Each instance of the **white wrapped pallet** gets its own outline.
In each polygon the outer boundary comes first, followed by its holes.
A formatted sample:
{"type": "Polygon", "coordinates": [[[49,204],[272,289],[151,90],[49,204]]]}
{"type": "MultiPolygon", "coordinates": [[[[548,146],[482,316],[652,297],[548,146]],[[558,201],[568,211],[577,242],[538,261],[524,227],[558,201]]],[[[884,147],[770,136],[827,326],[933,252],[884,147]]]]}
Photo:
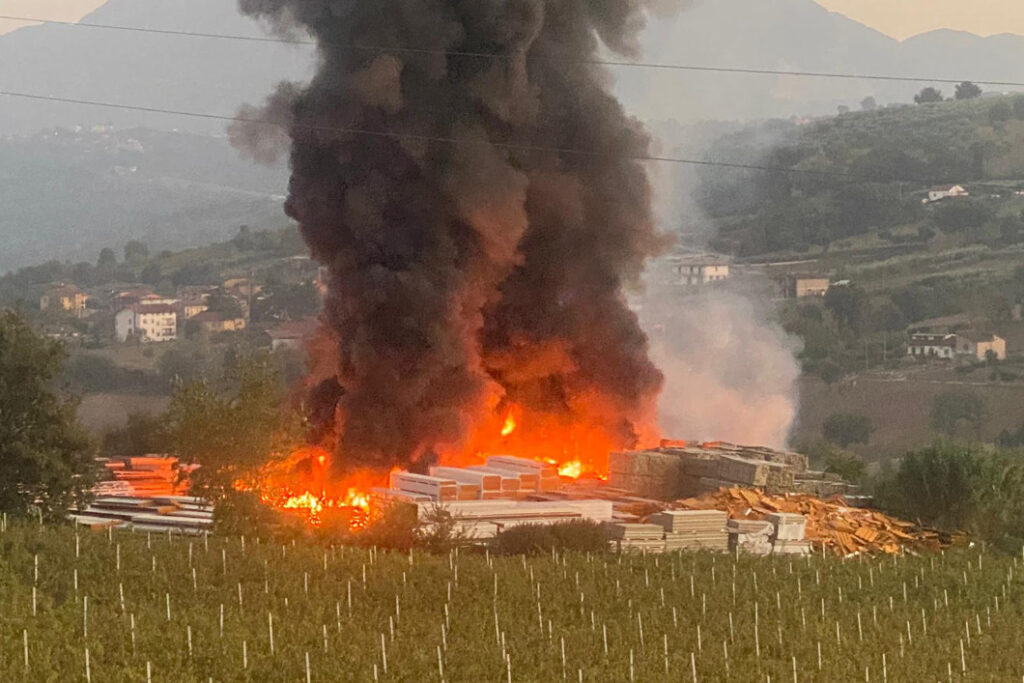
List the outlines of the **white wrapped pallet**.
{"type": "Polygon", "coordinates": [[[501,491],[508,494],[516,494],[520,489],[521,485],[521,481],[517,472],[511,472],[507,470],[496,469],[485,466],[471,466],[465,469],[468,471],[481,473],[499,477],[501,482],[501,491]]]}

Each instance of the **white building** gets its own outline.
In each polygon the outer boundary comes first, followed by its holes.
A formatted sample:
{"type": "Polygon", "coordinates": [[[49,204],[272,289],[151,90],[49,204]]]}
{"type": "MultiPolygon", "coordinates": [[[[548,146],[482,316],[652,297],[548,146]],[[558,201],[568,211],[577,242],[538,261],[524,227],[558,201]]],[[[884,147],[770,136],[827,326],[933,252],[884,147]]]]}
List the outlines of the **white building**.
{"type": "Polygon", "coordinates": [[[730,276],[730,265],[727,259],[713,255],[674,256],[672,260],[680,284],[691,286],[702,286],[715,282],[727,280],[730,276]]]}
{"type": "Polygon", "coordinates": [[[955,357],[957,348],[957,334],[939,334],[917,333],[911,335],[908,351],[909,356],[921,358],[942,358],[951,359],[955,357]]]}
{"type": "Polygon", "coordinates": [[[944,185],[942,186],[936,186],[929,189],[927,199],[924,203],[936,202],[948,198],[965,197],[969,196],[969,192],[961,185],[954,185],[950,186],[944,185]]]}
{"type": "Polygon", "coordinates": [[[144,342],[162,342],[175,340],[177,336],[177,312],[174,306],[167,304],[135,304],[122,309],[115,315],[115,336],[118,341],[123,343],[131,336],[135,336],[144,342]]]}

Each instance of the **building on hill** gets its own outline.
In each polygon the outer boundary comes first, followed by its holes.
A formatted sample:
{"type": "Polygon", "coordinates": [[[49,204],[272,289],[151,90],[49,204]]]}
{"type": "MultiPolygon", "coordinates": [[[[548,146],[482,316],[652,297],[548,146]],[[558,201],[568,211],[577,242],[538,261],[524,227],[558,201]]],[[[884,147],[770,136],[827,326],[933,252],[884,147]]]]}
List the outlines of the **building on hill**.
{"type": "Polygon", "coordinates": [[[954,359],[957,349],[957,335],[948,333],[916,333],[911,335],[910,343],[908,344],[907,355],[916,358],[933,358],[954,359]]]}
{"type": "Polygon", "coordinates": [[[210,334],[224,332],[231,332],[246,330],[247,323],[245,317],[235,318],[226,318],[219,313],[211,311],[205,311],[194,316],[189,320],[195,322],[199,325],[201,329],[210,334]]]}
{"type": "Polygon", "coordinates": [[[47,289],[40,299],[39,304],[42,311],[56,310],[75,314],[80,316],[85,312],[87,303],[90,297],[76,286],[72,284],[59,283],[47,289]]]}
{"type": "Polygon", "coordinates": [[[929,188],[927,198],[921,203],[931,203],[940,201],[949,198],[960,198],[969,196],[969,192],[961,185],[941,185],[929,188]]]}
{"type": "Polygon", "coordinates": [[[686,254],[669,257],[674,268],[680,284],[691,286],[701,286],[729,279],[730,275],[730,261],[725,257],[713,254],[686,254]]]}
{"type": "Polygon", "coordinates": [[[831,285],[829,276],[817,274],[793,274],[786,277],[784,281],[785,295],[789,298],[823,297],[828,291],[831,285]]]}
{"type": "Polygon", "coordinates": [[[173,341],[177,338],[177,310],[175,306],[167,304],[133,304],[122,309],[116,313],[114,318],[115,328],[115,338],[120,342],[125,342],[131,337],[135,337],[145,343],[173,341]]]}
{"type": "Polygon", "coordinates": [[[276,351],[280,349],[297,350],[302,349],[304,344],[315,335],[318,325],[316,318],[309,318],[301,320],[285,322],[267,329],[266,334],[270,337],[272,350],[276,351]]]}
{"type": "Polygon", "coordinates": [[[1005,339],[990,332],[982,332],[970,330],[957,333],[957,354],[963,356],[968,356],[978,360],[987,360],[990,351],[996,360],[1005,360],[1007,355],[1005,339]]]}

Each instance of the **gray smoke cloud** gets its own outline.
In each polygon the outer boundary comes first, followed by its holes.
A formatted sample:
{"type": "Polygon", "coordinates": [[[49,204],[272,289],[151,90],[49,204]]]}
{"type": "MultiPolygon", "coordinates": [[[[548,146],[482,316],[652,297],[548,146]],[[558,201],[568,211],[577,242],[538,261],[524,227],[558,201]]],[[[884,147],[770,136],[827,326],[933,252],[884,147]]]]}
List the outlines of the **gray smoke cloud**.
{"type": "Polygon", "coordinates": [[[781,448],[785,446],[797,414],[799,404],[798,379],[801,371],[795,355],[800,351],[800,340],[789,335],[766,314],[771,310],[770,302],[751,291],[732,291],[716,288],[683,297],[665,285],[652,285],[644,303],[643,314],[644,326],[651,338],[653,359],[665,376],[665,385],[659,403],[660,424],[664,435],[682,439],[723,440],[732,442],[781,448]]]}

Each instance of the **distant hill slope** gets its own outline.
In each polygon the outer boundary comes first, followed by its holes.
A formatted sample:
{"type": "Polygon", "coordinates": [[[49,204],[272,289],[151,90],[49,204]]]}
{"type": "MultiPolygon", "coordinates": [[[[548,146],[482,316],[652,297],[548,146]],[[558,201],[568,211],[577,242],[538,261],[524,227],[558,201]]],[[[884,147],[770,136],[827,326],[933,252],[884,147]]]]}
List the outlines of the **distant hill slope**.
{"type": "MultiPolygon", "coordinates": [[[[694,0],[691,7],[670,20],[652,21],[644,37],[645,61],[696,65],[932,78],[1023,81],[1024,36],[1002,35],[985,38],[950,30],[935,31],[899,42],[842,15],[828,11],[811,0],[694,0]]],[[[897,82],[668,71],[616,68],[622,95],[642,117],[650,120],[743,119],[834,113],[840,103],[855,108],[865,96],[874,96],[880,104],[911,101],[912,95],[930,82],[897,82]]],[[[939,86],[952,96],[952,86],[939,86]]]]}
{"type": "MultiPolygon", "coordinates": [[[[305,79],[311,74],[312,48],[262,42],[211,39],[56,25],[26,27],[0,37],[0,89],[215,114],[233,114],[242,102],[260,102],[277,82],[287,79],[305,79]]],[[[89,23],[245,36],[266,36],[257,23],[239,14],[236,0],[111,0],[82,20],[89,23]]],[[[121,127],[143,126],[211,132],[223,131],[223,122],[0,97],[0,134],[33,133],[44,127],[111,122],[121,127]]]]}
{"type": "Polygon", "coordinates": [[[109,127],[79,130],[57,129],[31,136],[0,138],[0,236],[4,245],[0,252],[0,272],[30,263],[52,259],[94,261],[103,246],[119,247],[132,238],[145,240],[151,249],[182,248],[227,238],[243,223],[258,227],[277,227],[286,220],[281,208],[287,185],[287,169],[259,167],[241,159],[224,137],[137,129],[120,130],[109,127]]]}
{"type": "Polygon", "coordinates": [[[1024,239],[1024,217],[1016,191],[1024,187],[1024,94],[852,113],[808,122],[772,121],[751,124],[721,136],[704,151],[708,159],[794,169],[795,173],[734,170],[710,167],[697,170],[694,197],[712,226],[713,244],[723,250],[747,256],[770,252],[805,251],[869,233],[918,228],[914,234],[902,230],[898,240],[926,242],[938,232],[969,242],[1014,243],[1024,239]],[[924,191],[932,184],[966,184],[976,198],[923,207],[924,191]]]}

